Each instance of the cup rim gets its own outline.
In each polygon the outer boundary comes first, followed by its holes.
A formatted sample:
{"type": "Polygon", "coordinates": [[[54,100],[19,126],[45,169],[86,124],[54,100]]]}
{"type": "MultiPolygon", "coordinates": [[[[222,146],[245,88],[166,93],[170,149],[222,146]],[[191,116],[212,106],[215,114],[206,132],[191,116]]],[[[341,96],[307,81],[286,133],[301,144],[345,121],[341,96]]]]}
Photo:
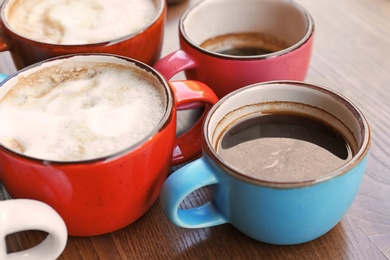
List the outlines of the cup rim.
{"type": "Polygon", "coordinates": [[[211,108],[204,121],[202,129],[202,144],[203,152],[226,173],[245,182],[253,183],[255,185],[272,188],[283,189],[288,189],[312,186],[346,174],[364,159],[369,152],[371,144],[371,130],[368,121],[358,107],[343,95],[331,89],[315,84],[308,83],[300,81],[284,80],[274,80],[276,81],[271,81],[252,84],[234,91],[223,97],[211,108]],[[356,116],[355,120],[358,122],[363,139],[361,144],[356,152],[350,160],[338,168],[337,168],[318,178],[313,178],[300,181],[273,181],[251,177],[248,175],[238,172],[238,170],[223,162],[222,158],[214,150],[213,145],[209,137],[209,132],[215,129],[209,130],[209,123],[214,114],[219,108],[223,104],[228,101],[228,99],[235,95],[248,89],[259,87],[267,88],[271,88],[277,84],[286,84],[295,87],[302,87],[312,89],[329,95],[341,102],[356,116]]]}
{"type": "Polygon", "coordinates": [[[40,41],[29,38],[17,32],[10,26],[8,22],[5,18],[5,10],[7,6],[8,2],[12,1],[14,0],[4,0],[4,1],[1,7],[0,14],[1,21],[8,30],[19,37],[31,42],[34,42],[40,44],[49,46],[66,47],[71,47],[75,48],[80,47],[106,46],[113,45],[125,41],[134,37],[142,33],[158,21],[164,14],[167,7],[165,6],[167,5],[165,0],[154,0],[158,2],[158,9],[154,18],[148,23],[146,25],[135,32],[113,39],[99,42],[80,44],[60,44],[40,41]]]}
{"type": "MultiPolygon", "coordinates": [[[[190,8],[185,11],[182,15],[179,21],[179,31],[181,38],[185,40],[187,43],[198,51],[210,56],[212,56],[223,59],[236,60],[264,60],[284,55],[293,51],[299,48],[311,39],[312,36],[314,35],[315,27],[314,21],[311,15],[303,6],[299,4],[294,1],[282,1],[295,7],[300,10],[302,14],[306,17],[307,24],[308,26],[305,34],[299,41],[292,45],[287,48],[278,51],[260,55],[242,56],[223,54],[207,50],[201,47],[192,41],[186,32],[184,22],[192,11],[197,8],[203,4],[206,4],[211,1],[201,1],[196,4],[190,8]]],[[[222,2],[224,0],[213,0],[218,1],[222,2]]]]}
{"type": "Polygon", "coordinates": [[[74,160],[65,161],[59,160],[51,160],[30,156],[20,153],[14,151],[1,144],[0,145],[0,154],[3,150],[15,157],[18,157],[45,164],[58,165],[92,164],[94,163],[114,160],[127,154],[135,150],[140,147],[145,143],[152,139],[152,137],[165,128],[168,124],[174,109],[174,94],[166,79],[157,71],[147,64],[132,58],[127,57],[115,54],[97,53],[79,53],[75,54],[69,54],[55,57],[41,61],[26,67],[12,74],[0,83],[0,92],[2,91],[2,87],[7,84],[7,82],[15,78],[20,74],[32,69],[40,67],[43,64],[60,60],[65,60],[74,57],[91,57],[91,59],[96,58],[108,58],[114,60],[121,60],[130,65],[140,69],[151,75],[160,83],[161,89],[166,98],[166,105],[164,113],[157,125],[145,136],[137,142],[123,149],[108,155],[100,156],[92,159],[74,160]]]}

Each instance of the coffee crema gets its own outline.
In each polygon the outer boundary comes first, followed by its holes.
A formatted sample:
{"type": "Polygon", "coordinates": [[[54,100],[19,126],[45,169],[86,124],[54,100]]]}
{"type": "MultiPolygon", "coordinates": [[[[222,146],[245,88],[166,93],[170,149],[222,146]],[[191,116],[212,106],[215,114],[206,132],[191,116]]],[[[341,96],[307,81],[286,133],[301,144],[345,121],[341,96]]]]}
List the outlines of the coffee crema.
{"type": "Polygon", "coordinates": [[[278,182],[290,182],[317,179],[343,165],[351,159],[353,154],[350,146],[341,133],[326,123],[299,113],[278,111],[274,113],[260,113],[243,118],[228,127],[223,133],[218,141],[216,151],[223,161],[237,169],[244,174],[256,179],[278,182]]]}
{"type": "Polygon", "coordinates": [[[203,42],[200,46],[206,50],[222,54],[236,56],[250,56],[263,55],[279,51],[289,47],[287,43],[269,34],[258,32],[250,32],[248,33],[232,33],[221,35],[216,36],[209,39],[203,42]]]}
{"type": "Polygon", "coordinates": [[[53,66],[47,66],[42,69],[29,74],[29,70],[18,75],[18,80],[12,87],[0,100],[0,120],[3,124],[0,129],[0,144],[16,152],[32,157],[46,160],[61,161],[76,161],[93,159],[110,155],[130,147],[140,141],[151,133],[162,120],[166,107],[166,98],[160,88],[158,80],[146,72],[129,65],[105,62],[73,61],[69,59],[53,66]]]}
{"type": "Polygon", "coordinates": [[[86,44],[95,43],[113,40],[129,35],[143,28],[156,16],[157,8],[152,0],[89,0],[85,1],[75,0],[16,0],[8,2],[6,10],[6,19],[11,28],[19,34],[25,37],[36,41],[55,44],[86,44]]]}

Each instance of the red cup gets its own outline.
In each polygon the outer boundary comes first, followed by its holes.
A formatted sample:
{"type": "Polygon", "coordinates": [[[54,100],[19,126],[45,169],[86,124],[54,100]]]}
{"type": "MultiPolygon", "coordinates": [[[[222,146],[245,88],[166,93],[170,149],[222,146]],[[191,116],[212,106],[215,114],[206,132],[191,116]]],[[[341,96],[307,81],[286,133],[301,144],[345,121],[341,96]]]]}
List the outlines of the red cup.
{"type": "MultiPolygon", "coordinates": [[[[314,33],[314,22],[309,13],[301,6],[291,1],[215,0],[201,2],[185,12],[182,16],[179,23],[179,32],[180,48],[164,57],[155,64],[154,68],[161,72],[166,78],[170,79],[179,72],[184,71],[187,78],[201,81],[213,89],[216,94],[220,98],[233,91],[244,86],[259,82],[275,80],[304,80],[308,70],[311,56],[314,33]],[[207,48],[202,45],[203,42],[221,35],[235,35],[249,32],[266,34],[261,41],[267,42],[266,38],[270,36],[275,37],[274,42],[283,41],[286,47],[266,54],[258,54],[258,53],[242,55],[223,54],[207,48]]],[[[255,47],[260,41],[248,40],[252,37],[231,38],[214,44],[220,48],[238,46],[245,40],[248,47],[255,47]],[[228,46],[233,42],[232,46],[228,46]]]]}
{"type": "Polygon", "coordinates": [[[159,195],[160,189],[168,175],[171,165],[192,159],[201,153],[200,138],[202,119],[213,104],[217,102],[217,97],[207,86],[202,83],[194,81],[183,81],[169,82],[148,65],[132,59],[114,55],[92,54],[82,54],[55,58],[35,64],[20,71],[6,79],[0,88],[0,97],[9,91],[20,77],[39,70],[43,64],[47,67],[67,59],[96,62],[107,62],[127,64],[146,76],[154,78],[166,99],[166,108],[162,119],[154,129],[140,142],[114,154],[101,158],[79,161],[64,162],[33,158],[13,151],[1,145],[0,150],[0,178],[12,198],[25,198],[38,200],[47,203],[56,210],[65,221],[69,234],[75,236],[87,236],[103,234],[125,227],[139,218],[153,205],[159,195]],[[185,133],[176,138],[176,131],[177,109],[185,109],[204,106],[204,113],[194,126],[185,133]]]}
{"type": "Polygon", "coordinates": [[[157,13],[152,21],[136,32],[129,33],[127,36],[103,42],[87,44],[71,44],[67,45],[59,44],[53,44],[36,41],[22,36],[13,30],[9,25],[6,19],[6,12],[11,4],[16,1],[10,0],[5,0],[0,10],[1,14],[0,24],[2,32],[0,39],[0,51],[10,51],[17,70],[27,66],[46,59],[67,54],[86,53],[106,53],[115,54],[132,58],[141,61],[150,65],[154,64],[160,57],[163,40],[164,27],[166,15],[166,0],[154,0],[157,9],[157,13]]]}

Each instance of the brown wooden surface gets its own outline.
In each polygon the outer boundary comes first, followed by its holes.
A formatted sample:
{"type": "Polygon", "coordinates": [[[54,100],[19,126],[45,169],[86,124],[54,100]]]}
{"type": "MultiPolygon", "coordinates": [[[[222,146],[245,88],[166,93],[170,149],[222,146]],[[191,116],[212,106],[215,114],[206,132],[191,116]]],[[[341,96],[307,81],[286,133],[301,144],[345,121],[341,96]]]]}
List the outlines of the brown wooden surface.
{"type": "MultiPolygon", "coordinates": [[[[292,246],[274,246],[255,241],[243,235],[229,224],[211,228],[188,230],[174,226],[164,216],[157,203],[138,221],[116,232],[96,237],[69,237],[68,243],[60,259],[386,259],[390,257],[390,127],[390,0],[296,0],[310,11],[316,23],[316,36],[311,66],[306,81],[332,88],[343,94],[360,107],[370,122],[373,132],[373,142],[367,171],[359,193],[352,206],[340,223],[328,233],[318,239],[308,243],[292,246]]],[[[178,19],[183,11],[199,0],[187,0],[177,5],[169,7],[163,54],[164,55],[178,48],[177,26],[178,19]]],[[[9,251],[16,251],[38,243],[46,236],[39,232],[25,232],[11,235],[7,238],[9,251]]],[[[0,54],[0,72],[11,73],[14,69],[8,54],[0,54]]],[[[196,193],[185,201],[186,206],[198,203],[207,197],[203,190],[196,193]]],[[[181,116],[182,123],[186,121],[185,117],[181,116]]]]}

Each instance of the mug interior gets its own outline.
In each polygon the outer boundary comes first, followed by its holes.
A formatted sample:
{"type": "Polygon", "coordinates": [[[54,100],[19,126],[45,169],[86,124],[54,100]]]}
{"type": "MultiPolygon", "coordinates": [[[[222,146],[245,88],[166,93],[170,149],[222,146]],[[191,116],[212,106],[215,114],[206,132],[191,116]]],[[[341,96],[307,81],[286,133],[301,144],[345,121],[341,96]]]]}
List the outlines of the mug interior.
{"type": "MultiPolygon", "coordinates": [[[[160,92],[160,96],[163,104],[164,110],[163,114],[160,120],[149,133],[145,133],[144,137],[135,143],[125,148],[107,156],[83,160],[70,161],[54,160],[50,160],[43,158],[30,157],[13,150],[2,144],[0,145],[10,152],[26,157],[37,160],[50,161],[60,163],[84,163],[87,161],[103,160],[109,158],[120,156],[133,150],[140,146],[165,127],[165,125],[169,122],[174,106],[173,94],[166,80],[150,66],[130,58],[107,54],[78,54],[76,55],[69,55],[53,58],[33,65],[25,68],[17,72],[9,77],[1,83],[0,92],[0,100],[4,98],[13,88],[17,84],[19,80],[33,74],[54,66],[59,65],[64,62],[73,62],[76,64],[84,62],[102,64],[115,64],[124,65],[132,69],[141,74],[143,78],[160,92]]],[[[129,110],[129,115],[132,113],[129,110]]]]}
{"type": "MultiPolygon", "coordinates": [[[[221,159],[216,152],[217,143],[221,136],[226,130],[230,126],[244,117],[253,114],[258,114],[264,111],[274,110],[297,112],[326,122],[341,133],[351,147],[353,158],[341,167],[327,174],[320,180],[300,180],[295,183],[286,183],[280,182],[281,185],[300,186],[304,183],[316,183],[347,172],[350,165],[356,164],[367,152],[369,144],[369,129],[368,124],[361,112],[350,102],[346,99],[333,91],[321,87],[299,82],[280,81],[256,84],[238,90],[226,96],[217,103],[206,118],[205,121],[204,138],[209,151],[223,164],[229,164],[221,159]]],[[[246,175],[240,171],[239,175],[246,175]]]]}
{"type": "Polygon", "coordinates": [[[310,16],[302,7],[291,1],[267,1],[245,0],[238,1],[230,0],[211,0],[209,1],[203,1],[189,10],[182,17],[180,27],[181,32],[186,39],[191,43],[196,46],[213,37],[220,35],[232,33],[251,32],[260,32],[272,35],[277,38],[287,43],[289,47],[283,51],[287,50],[306,41],[312,33],[313,27],[313,22],[310,16]]]}

